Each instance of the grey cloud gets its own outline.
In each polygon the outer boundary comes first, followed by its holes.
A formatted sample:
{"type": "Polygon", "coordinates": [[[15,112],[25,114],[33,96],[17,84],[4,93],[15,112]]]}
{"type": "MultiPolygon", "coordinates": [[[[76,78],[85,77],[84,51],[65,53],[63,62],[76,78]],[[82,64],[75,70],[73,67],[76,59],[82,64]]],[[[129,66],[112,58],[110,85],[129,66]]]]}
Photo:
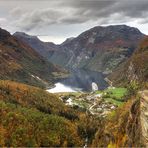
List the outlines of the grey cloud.
{"type": "Polygon", "coordinates": [[[64,0],[59,2],[62,2],[58,4],[60,5],[63,4],[64,6],[71,7],[79,9],[84,9],[82,8],[87,9],[91,9],[93,8],[94,10],[99,9],[99,10],[102,9],[109,7],[109,6],[114,4],[115,3],[117,2],[114,0],[113,1],[107,0],[101,0],[103,1],[95,0],[76,0],[78,1],[74,0],[64,0]]]}
{"type": "MultiPolygon", "coordinates": [[[[45,6],[43,1],[43,4],[44,8],[39,8],[34,10],[33,0],[32,5],[33,11],[31,10],[28,12],[24,12],[17,21],[16,21],[12,23],[17,24],[17,27],[22,29],[23,30],[27,31],[54,24],[78,24],[87,23],[88,21],[97,22],[100,24],[118,23],[130,21],[134,18],[138,20],[139,20],[139,22],[147,23],[147,21],[145,21],[145,17],[148,12],[148,2],[147,0],[143,0],[139,1],[133,0],[129,1],[125,0],[101,0],[103,1],[97,0],[60,0],[55,2],[53,1],[46,1],[45,6]]],[[[19,11],[22,12],[17,8],[10,12],[14,17],[17,16],[19,11]]],[[[38,0],[34,2],[38,3],[38,0]]]]}
{"type": "Polygon", "coordinates": [[[136,18],[140,18],[144,16],[142,15],[146,12],[148,12],[148,1],[144,0],[139,1],[135,0],[136,1],[132,0],[130,1],[124,0],[126,1],[120,1],[117,3],[116,4],[113,8],[113,11],[116,12],[122,13],[126,16],[127,16],[134,18],[132,17],[136,18]]]}
{"type": "Polygon", "coordinates": [[[147,12],[148,12],[148,1],[146,0],[111,0],[107,0],[97,1],[99,0],[89,1],[80,0],[78,1],[70,1],[67,5],[70,7],[72,7],[78,10],[78,14],[80,10],[84,12],[79,14],[83,17],[87,15],[89,19],[92,19],[100,17],[101,18],[105,18],[107,15],[108,17],[111,15],[117,13],[124,17],[125,16],[127,17],[142,18],[140,17],[145,18],[144,14],[147,12]],[[86,15],[85,14],[85,12],[89,12],[86,15]],[[90,16],[92,17],[89,17],[90,16]]]}
{"type": "Polygon", "coordinates": [[[61,18],[63,15],[63,13],[58,11],[58,10],[49,9],[45,9],[43,10],[34,10],[33,12],[29,13],[27,13],[21,16],[19,20],[15,21],[16,26],[23,29],[24,30],[28,31],[38,27],[41,27],[45,25],[55,24],[59,22],[58,21],[57,18],[61,18]]]}
{"type": "Polygon", "coordinates": [[[9,13],[11,16],[20,17],[18,16],[22,15],[23,12],[21,8],[20,7],[17,7],[13,8],[9,13]]]}

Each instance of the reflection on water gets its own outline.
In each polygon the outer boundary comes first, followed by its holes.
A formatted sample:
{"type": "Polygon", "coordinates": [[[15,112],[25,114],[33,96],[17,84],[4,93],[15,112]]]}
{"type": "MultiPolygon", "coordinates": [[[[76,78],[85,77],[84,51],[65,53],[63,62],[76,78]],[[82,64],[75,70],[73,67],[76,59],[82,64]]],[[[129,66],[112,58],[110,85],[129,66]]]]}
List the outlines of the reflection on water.
{"type": "Polygon", "coordinates": [[[105,89],[108,85],[106,81],[105,82],[104,77],[102,73],[92,71],[88,70],[81,69],[77,69],[77,70],[71,72],[71,75],[68,77],[55,84],[55,88],[53,88],[47,91],[54,93],[57,92],[74,92],[79,90],[86,91],[92,91],[92,84],[93,82],[97,84],[99,90],[100,89],[105,89]]]}
{"type": "Polygon", "coordinates": [[[68,86],[63,85],[65,84],[60,83],[56,83],[54,88],[47,90],[47,91],[51,93],[64,92],[75,92],[77,91],[68,86]]]}

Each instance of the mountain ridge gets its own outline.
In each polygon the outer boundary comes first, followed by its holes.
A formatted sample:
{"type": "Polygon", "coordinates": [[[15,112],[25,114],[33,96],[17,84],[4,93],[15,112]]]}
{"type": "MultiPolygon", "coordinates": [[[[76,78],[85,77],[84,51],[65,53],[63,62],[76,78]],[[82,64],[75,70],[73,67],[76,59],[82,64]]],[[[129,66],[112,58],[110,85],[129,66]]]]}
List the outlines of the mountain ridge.
{"type": "Polygon", "coordinates": [[[50,53],[52,56],[53,51],[58,50],[58,45],[57,45],[52,42],[44,42],[42,41],[36,36],[29,35],[23,32],[16,32],[12,35],[14,36],[23,42],[29,45],[37,52],[44,57],[47,58],[47,53],[49,57],[50,53]]]}
{"type": "MultiPolygon", "coordinates": [[[[96,71],[100,71],[106,73],[110,73],[119,65],[129,57],[133,52],[137,46],[139,41],[145,36],[145,35],[140,32],[137,28],[126,26],[128,25],[113,25],[109,26],[97,26],[85,31],[79,35],[77,37],[65,40],[62,44],[59,45],[54,48],[52,53],[46,52],[46,58],[50,61],[58,65],[65,67],[69,69],[84,68],[96,71]]],[[[44,56],[45,53],[40,53],[44,56]]],[[[16,36],[18,35],[13,34],[16,36]]],[[[26,43],[30,44],[29,42],[26,43]]],[[[43,50],[42,51],[44,52],[44,48],[43,50]]],[[[23,41],[23,36],[22,39],[23,41]]]]}

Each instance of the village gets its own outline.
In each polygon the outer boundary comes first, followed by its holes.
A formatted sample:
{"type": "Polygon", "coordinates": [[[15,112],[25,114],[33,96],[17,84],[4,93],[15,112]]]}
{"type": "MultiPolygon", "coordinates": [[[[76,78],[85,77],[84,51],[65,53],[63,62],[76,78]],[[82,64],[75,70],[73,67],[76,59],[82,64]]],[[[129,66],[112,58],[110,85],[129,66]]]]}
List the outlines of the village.
{"type": "Polygon", "coordinates": [[[116,110],[116,108],[123,104],[124,100],[123,98],[126,93],[126,89],[124,88],[116,88],[112,86],[110,86],[106,89],[101,91],[98,90],[98,88],[97,84],[93,82],[92,85],[92,92],[88,93],[82,92],[62,93],[59,94],[59,98],[67,105],[73,107],[78,107],[84,110],[93,115],[101,117],[105,117],[111,112],[115,110],[116,110]]]}

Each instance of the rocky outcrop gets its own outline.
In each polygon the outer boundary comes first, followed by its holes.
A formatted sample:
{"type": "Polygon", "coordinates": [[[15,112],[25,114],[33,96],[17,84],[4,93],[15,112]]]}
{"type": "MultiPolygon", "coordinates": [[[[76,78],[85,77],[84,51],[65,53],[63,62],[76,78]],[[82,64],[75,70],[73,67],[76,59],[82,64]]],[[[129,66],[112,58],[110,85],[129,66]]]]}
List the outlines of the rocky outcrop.
{"type": "Polygon", "coordinates": [[[140,100],[138,99],[134,101],[133,102],[131,106],[128,111],[129,112],[127,120],[127,123],[125,123],[126,127],[125,128],[125,133],[127,136],[127,138],[124,144],[127,147],[140,147],[142,146],[141,139],[141,134],[140,119],[140,100]]]}
{"type": "Polygon", "coordinates": [[[102,124],[101,131],[98,130],[98,131],[95,136],[95,138],[93,142],[92,147],[143,147],[144,145],[141,141],[141,136],[140,117],[140,101],[137,97],[137,99],[135,99],[135,95],[132,99],[127,102],[121,107],[117,109],[114,113],[115,114],[110,114],[110,116],[104,120],[104,124],[102,124]]]}
{"type": "Polygon", "coordinates": [[[140,116],[141,130],[141,140],[145,147],[148,147],[148,90],[143,90],[145,91],[141,91],[140,94],[140,99],[141,97],[140,104],[140,112],[141,112],[140,116]]]}
{"type": "Polygon", "coordinates": [[[130,62],[130,64],[128,68],[127,75],[127,77],[130,82],[137,81],[138,81],[138,76],[136,75],[136,71],[132,62],[130,62]]]}

